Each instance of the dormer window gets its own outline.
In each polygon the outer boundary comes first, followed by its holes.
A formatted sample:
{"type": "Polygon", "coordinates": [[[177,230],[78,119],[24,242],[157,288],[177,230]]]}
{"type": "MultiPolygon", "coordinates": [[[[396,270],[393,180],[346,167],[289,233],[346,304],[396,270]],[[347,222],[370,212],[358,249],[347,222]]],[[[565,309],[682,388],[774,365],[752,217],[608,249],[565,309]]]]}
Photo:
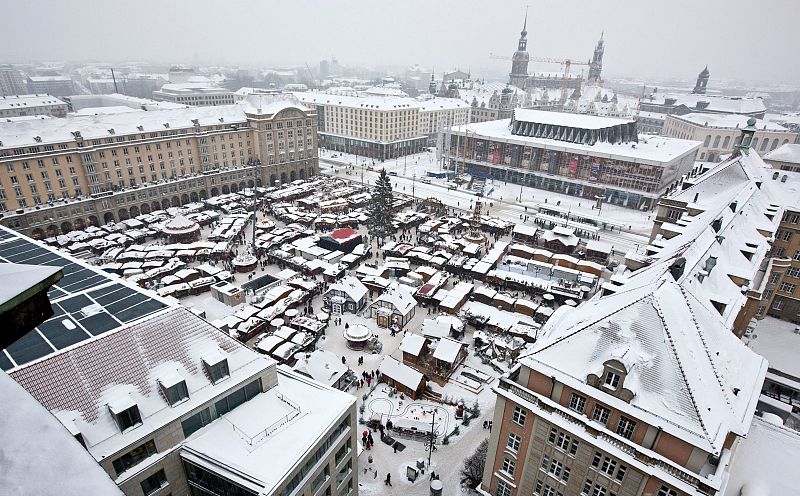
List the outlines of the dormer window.
{"type": "Polygon", "coordinates": [[[222,380],[230,376],[230,373],[227,360],[221,353],[217,352],[202,359],[203,365],[212,383],[216,384],[222,380]]]}
{"type": "Polygon", "coordinates": [[[141,416],[137,405],[135,404],[115,412],[114,406],[109,405],[112,414],[121,432],[124,432],[129,429],[142,424],[141,416]]]}
{"type": "Polygon", "coordinates": [[[616,390],[620,383],[621,377],[616,373],[608,369],[605,374],[604,384],[616,390]]]}
{"type": "Polygon", "coordinates": [[[186,387],[186,381],[177,372],[173,371],[172,373],[158,380],[158,385],[161,386],[161,390],[170,406],[174,406],[183,401],[189,399],[189,391],[186,387]]]}

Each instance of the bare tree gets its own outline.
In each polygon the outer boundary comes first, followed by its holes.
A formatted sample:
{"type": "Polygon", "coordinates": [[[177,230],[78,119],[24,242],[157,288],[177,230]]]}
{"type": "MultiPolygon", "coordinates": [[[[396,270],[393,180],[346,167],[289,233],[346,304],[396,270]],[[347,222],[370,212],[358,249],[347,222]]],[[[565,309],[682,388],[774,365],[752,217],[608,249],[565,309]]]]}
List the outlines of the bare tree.
{"type": "Polygon", "coordinates": [[[480,483],[482,478],[488,450],[488,437],[480,443],[473,454],[464,460],[464,466],[461,471],[461,483],[468,485],[471,489],[475,489],[480,483]]]}

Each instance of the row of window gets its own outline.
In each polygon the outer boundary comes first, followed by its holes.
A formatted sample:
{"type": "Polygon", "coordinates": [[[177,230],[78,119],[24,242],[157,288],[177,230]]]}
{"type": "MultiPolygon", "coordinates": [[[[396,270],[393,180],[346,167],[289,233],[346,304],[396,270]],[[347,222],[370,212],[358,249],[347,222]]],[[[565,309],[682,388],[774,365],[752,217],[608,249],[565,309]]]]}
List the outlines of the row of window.
{"type": "MultiPolygon", "coordinates": [[[[620,416],[619,420],[615,429],[617,434],[627,439],[631,439],[635,429],[636,425],[635,421],[624,416],[620,416]]],[[[610,415],[610,410],[596,403],[590,418],[606,426],[610,415]]],[[[569,408],[578,413],[583,414],[585,413],[586,398],[576,393],[572,393],[569,402],[569,408]]],[[[607,382],[609,377],[612,373],[606,374],[607,382]]],[[[614,383],[614,378],[610,380],[614,383]]],[[[617,378],[617,384],[619,379],[617,378]]]]}

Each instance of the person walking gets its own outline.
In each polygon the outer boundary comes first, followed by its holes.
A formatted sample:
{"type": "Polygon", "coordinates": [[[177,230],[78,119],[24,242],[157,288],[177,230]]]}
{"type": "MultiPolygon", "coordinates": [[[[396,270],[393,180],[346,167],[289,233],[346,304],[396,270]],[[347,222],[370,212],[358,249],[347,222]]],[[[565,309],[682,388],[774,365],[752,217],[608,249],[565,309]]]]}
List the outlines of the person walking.
{"type": "Polygon", "coordinates": [[[391,474],[389,473],[388,472],[385,481],[385,485],[392,486],[391,481],[391,474]]]}

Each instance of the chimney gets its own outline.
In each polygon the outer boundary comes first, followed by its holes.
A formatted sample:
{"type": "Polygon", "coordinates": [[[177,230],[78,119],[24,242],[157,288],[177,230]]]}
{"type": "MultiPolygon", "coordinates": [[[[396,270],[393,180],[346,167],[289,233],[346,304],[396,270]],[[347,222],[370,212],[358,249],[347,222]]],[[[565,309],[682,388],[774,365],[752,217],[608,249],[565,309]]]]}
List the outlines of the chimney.
{"type": "Polygon", "coordinates": [[[731,211],[735,213],[736,211],[737,205],[737,201],[733,201],[729,206],[730,206],[731,211]]]}

